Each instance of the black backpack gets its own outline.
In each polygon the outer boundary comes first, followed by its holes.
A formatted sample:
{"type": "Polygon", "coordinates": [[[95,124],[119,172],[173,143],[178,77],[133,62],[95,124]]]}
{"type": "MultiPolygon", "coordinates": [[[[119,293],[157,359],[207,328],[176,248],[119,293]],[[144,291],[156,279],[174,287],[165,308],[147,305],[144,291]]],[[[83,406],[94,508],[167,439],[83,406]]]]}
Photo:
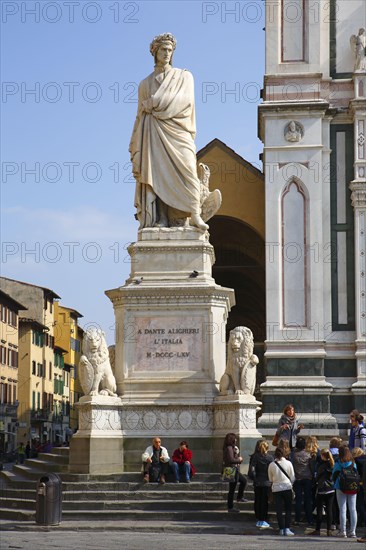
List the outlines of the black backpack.
{"type": "Polygon", "coordinates": [[[345,493],[357,493],[359,488],[360,482],[360,477],[357,470],[355,469],[353,463],[351,466],[347,467],[341,469],[339,476],[339,482],[340,490],[345,493]]]}

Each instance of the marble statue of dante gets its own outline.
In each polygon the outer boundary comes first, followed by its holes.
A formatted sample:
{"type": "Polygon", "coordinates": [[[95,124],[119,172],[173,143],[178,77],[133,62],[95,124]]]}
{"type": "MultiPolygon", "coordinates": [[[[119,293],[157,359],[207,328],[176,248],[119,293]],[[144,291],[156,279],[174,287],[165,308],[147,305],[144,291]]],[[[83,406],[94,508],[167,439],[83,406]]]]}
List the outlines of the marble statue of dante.
{"type": "Polygon", "coordinates": [[[196,130],[195,123],[194,88],[193,76],[189,71],[172,67],[172,59],[176,44],[176,40],[169,32],[155,37],[150,46],[150,51],[156,61],[154,71],[140,83],[138,94],[138,111],[129,148],[133,167],[133,173],[136,180],[135,205],[140,228],[151,227],[168,227],[175,224],[173,220],[190,218],[190,224],[206,231],[208,227],[201,217],[200,192],[201,183],[197,175],[196,154],[194,139],[196,130]]]}

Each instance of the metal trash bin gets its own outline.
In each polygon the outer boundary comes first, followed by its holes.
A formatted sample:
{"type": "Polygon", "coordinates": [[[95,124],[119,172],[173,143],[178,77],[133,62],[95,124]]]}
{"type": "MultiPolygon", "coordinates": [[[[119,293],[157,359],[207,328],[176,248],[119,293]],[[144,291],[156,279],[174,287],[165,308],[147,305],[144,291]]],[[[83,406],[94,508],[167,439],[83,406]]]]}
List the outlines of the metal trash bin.
{"type": "Polygon", "coordinates": [[[35,520],[37,524],[46,525],[57,525],[61,523],[62,507],[62,482],[60,477],[56,474],[51,473],[43,476],[38,480],[36,491],[36,516],[35,520]]]}

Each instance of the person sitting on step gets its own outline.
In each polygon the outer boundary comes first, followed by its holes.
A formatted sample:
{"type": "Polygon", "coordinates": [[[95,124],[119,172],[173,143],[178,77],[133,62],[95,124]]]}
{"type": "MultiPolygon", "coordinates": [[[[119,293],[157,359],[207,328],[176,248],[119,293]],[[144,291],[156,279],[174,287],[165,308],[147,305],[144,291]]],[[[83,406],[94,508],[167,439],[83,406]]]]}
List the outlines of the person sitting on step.
{"type": "Polygon", "coordinates": [[[161,445],[161,439],[158,437],[154,437],[152,441],[152,445],[148,446],[142,454],[143,470],[143,479],[145,483],[151,482],[158,482],[161,484],[165,484],[165,477],[168,472],[170,458],[167,449],[161,445]]]}
{"type": "Polygon", "coordinates": [[[175,477],[175,482],[178,483],[182,480],[186,483],[190,483],[190,479],[195,473],[195,469],[191,461],[192,459],[192,451],[188,447],[188,443],[185,441],[181,441],[178,448],[174,450],[172,458],[172,466],[175,477]]]}

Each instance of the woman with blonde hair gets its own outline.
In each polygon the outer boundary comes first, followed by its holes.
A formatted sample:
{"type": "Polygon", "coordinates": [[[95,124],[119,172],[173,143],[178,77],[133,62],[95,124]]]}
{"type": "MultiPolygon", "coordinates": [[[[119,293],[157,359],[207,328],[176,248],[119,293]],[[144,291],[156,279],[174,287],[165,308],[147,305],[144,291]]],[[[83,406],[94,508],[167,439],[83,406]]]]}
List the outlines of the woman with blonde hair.
{"type": "Polygon", "coordinates": [[[320,457],[320,454],[318,442],[317,438],[314,436],[308,436],[306,439],[306,451],[309,452],[312,457],[312,458],[316,458],[320,457]]]}
{"type": "Polygon", "coordinates": [[[336,536],[343,538],[356,538],[357,516],[356,507],[357,489],[347,490],[342,489],[340,484],[342,470],[357,470],[355,463],[349,448],[342,446],[339,450],[339,461],[335,463],[332,477],[334,481],[334,486],[336,490],[336,496],[339,508],[340,516],[340,529],[336,536]],[[347,536],[346,532],[347,510],[348,508],[350,519],[350,530],[347,536]]]}
{"type": "Polygon", "coordinates": [[[334,459],[329,449],[326,448],[321,450],[320,455],[320,463],[317,468],[315,480],[316,488],[316,508],[317,512],[316,527],[314,531],[309,535],[320,536],[320,532],[322,520],[323,508],[324,507],[326,511],[327,531],[327,536],[331,536],[332,515],[334,496],[335,498],[335,491],[332,479],[332,473],[334,465],[334,459]]]}
{"type": "Polygon", "coordinates": [[[249,478],[253,480],[255,498],[254,505],[255,516],[257,520],[256,527],[265,528],[269,528],[270,526],[268,522],[268,497],[271,484],[268,477],[268,468],[270,464],[274,460],[272,456],[268,454],[269,444],[264,439],[257,441],[254,453],[251,455],[248,472],[249,478]]]}
{"type": "MultiPolygon", "coordinates": [[[[305,450],[310,454],[311,458],[310,463],[309,463],[313,478],[314,480],[315,473],[320,463],[322,462],[320,456],[320,451],[317,438],[316,436],[308,436],[306,439],[306,443],[305,450]]],[[[316,506],[316,486],[313,482],[312,491],[312,511],[316,506]]]]}

